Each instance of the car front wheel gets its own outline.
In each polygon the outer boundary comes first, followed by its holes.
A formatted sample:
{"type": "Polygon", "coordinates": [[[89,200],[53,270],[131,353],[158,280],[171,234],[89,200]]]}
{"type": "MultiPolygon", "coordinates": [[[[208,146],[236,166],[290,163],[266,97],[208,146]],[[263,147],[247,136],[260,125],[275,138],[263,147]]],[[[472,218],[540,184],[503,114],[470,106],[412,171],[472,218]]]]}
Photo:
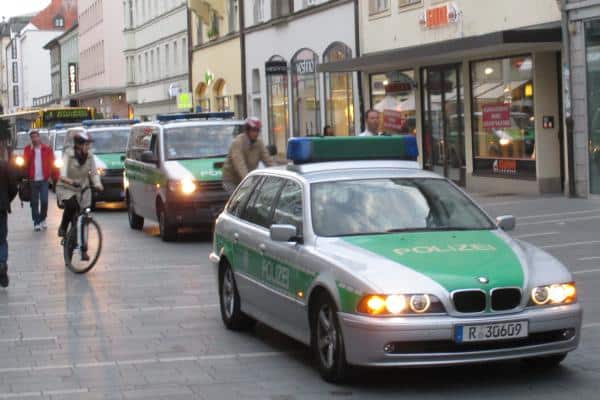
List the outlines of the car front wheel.
{"type": "Polygon", "coordinates": [[[219,287],[220,309],[223,322],[227,329],[234,330],[243,330],[251,328],[254,325],[255,321],[241,311],[241,302],[235,279],[234,272],[230,265],[225,264],[219,274],[219,287]]]}
{"type": "Polygon", "coordinates": [[[329,295],[324,293],[319,296],[316,304],[311,313],[311,322],[312,348],[320,372],[323,378],[328,382],[337,383],[345,381],[348,376],[349,368],[345,356],[345,347],[341,329],[337,315],[337,308],[334,302],[329,295]]]}

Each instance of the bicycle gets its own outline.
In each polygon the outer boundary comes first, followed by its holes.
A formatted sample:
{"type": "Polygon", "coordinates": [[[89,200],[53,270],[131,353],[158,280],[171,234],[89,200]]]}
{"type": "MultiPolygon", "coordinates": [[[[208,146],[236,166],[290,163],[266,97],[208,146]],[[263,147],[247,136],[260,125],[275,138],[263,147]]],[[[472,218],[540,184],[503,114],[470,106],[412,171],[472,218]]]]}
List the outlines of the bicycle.
{"type": "MultiPolygon", "coordinates": [[[[91,208],[87,207],[78,211],[70,224],[68,232],[61,242],[65,264],[68,269],[77,274],[83,274],[89,272],[95,265],[99,259],[102,248],[102,232],[100,227],[93,217],[91,208]]],[[[80,191],[78,204],[80,204],[84,194],[87,190],[91,190],[91,185],[80,191]]]]}

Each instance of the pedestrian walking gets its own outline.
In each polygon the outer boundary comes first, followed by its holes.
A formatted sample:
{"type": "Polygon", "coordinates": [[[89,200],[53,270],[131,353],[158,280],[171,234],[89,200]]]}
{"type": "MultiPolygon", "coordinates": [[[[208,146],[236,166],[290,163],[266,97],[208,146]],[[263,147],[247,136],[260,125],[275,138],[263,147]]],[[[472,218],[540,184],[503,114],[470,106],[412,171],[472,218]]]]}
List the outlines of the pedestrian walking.
{"type": "Polygon", "coordinates": [[[262,124],[260,120],[253,117],[248,117],[245,122],[245,132],[236,137],[230,147],[227,158],[223,167],[223,187],[230,195],[246,175],[258,167],[259,162],[263,162],[267,166],[273,165],[273,161],[262,140],[259,136],[261,130],[262,124]]]}
{"type": "Polygon", "coordinates": [[[8,231],[8,227],[7,223],[8,215],[11,211],[11,202],[16,196],[18,191],[15,177],[15,173],[10,166],[10,157],[4,159],[0,159],[0,287],[7,287],[9,283],[8,268],[7,264],[8,258],[8,244],[7,239],[8,231]]]}
{"type": "Polygon", "coordinates": [[[54,168],[54,154],[49,145],[43,143],[40,134],[38,130],[31,130],[29,134],[30,136],[31,144],[25,147],[23,157],[25,162],[25,166],[31,187],[31,198],[30,202],[33,222],[35,231],[47,230],[47,225],[46,221],[48,206],[48,201],[49,181],[51,177],[56,182],[58,179],[58,170],[54,168]]]}
{"type": "Polygon", "coordinates": [[[359,136],[380,136],[379,128],[380,118],[380,114],[377,110],[371,109],[365,113],[366,121],[366,130],[359,134],[359,136]]]}

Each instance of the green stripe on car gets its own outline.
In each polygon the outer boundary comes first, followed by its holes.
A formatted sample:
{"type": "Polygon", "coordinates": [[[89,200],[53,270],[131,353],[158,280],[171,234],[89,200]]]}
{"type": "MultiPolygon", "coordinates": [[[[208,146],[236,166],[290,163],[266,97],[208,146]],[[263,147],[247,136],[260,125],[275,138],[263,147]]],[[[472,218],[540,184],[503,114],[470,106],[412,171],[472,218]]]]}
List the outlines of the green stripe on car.
{"type": "Polygon", "coordinates": [[[217,166],[225,161],[225,158],[209,158],[205,159],[181,160],[177,161],[177,162],[190,172],[197,181],[218,181],[222,180],[222,168],[217,166]]]}
{"type": "Polygon", "coordinates": [[[124,169],[124,162],[121,158],[125,153],[111,153],[109,154],[96,154],[95,156],[104,163],[107,169],[124,169]]]}

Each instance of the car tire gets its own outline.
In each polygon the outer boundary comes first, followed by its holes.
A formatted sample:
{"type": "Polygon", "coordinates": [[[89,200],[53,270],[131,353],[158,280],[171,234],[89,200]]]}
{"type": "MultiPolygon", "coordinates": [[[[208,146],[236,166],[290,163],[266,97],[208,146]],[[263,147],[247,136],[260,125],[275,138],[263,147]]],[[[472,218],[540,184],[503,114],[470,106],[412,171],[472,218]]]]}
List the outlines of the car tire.
{"type": "Polygon", "coordinates": [[[219,297],[220,309],[222,320],[226,328],[230,330],[240,331],[249,329],[253,327],[256,321],[245,314],[241,310],[241,301],[235,280],[235,276],[233,270],[229,264],[225,264],[219,271],[219,297]]]}
{"type": "Polygon", "coordinates": [[[166,213],[162,206],[159,210],[159,217],[158,215],[159,223],[159,227],[160,235],[161,239],[165,242],[174,242],[177,238],[177,228],[168,223],[166,213]]]}
{"type": "Polygon", "coordinates": [[[128,200],[127,203],[127,207],[129,224],[131,229],[136,230],[142,230],[144,225],[144,218],[136,214],[132,204],[130,200],[128,200]]]}
{"type": "Polygon", "coordinates": [[[561,362],[567,357],[567,353],[558,354],[554,355],[537,357],[523,359],[522,362],[527,366],[531,368],[540,369],[550,369],[558,367],[561,362]]]}
{"type": "Polygon", "coordinates": [[[346,362],[344,341],[337,314],[338,310],[336,305],[331,296],[324,292],[319,295],[314,307],[311,308],[310,316],[311,336],[311,348],[317,363],[320,374],[325,381],[332,383],[341,383],[347,380],[350,371],[350,367],[346,362]]]}

